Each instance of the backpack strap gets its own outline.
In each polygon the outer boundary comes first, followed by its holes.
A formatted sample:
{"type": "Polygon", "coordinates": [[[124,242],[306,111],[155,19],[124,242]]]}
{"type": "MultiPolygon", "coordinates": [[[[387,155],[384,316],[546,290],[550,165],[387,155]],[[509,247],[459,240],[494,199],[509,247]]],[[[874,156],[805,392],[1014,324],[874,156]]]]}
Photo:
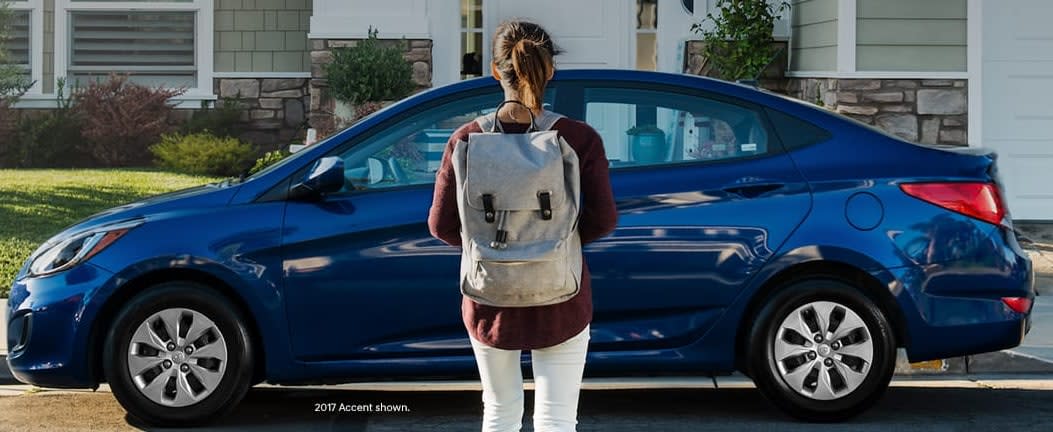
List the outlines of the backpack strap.
{"type": "Polygon", "coordinates": [[[490,132],[494,127],[494,120],[493,116],[489,115],[483,115],[478,117],[475,121],[483,132],[490,132]]]}
{"type": "MultiPolygon", "coordinates": [[[[500,103],[492,115],[482,115],[475,119],[475,122],[479,124],[479,128],[484,132],[502,132],[500,123],[497,120],[497,114],[505,103],[517,103],[522,105],[522,102],[515,100],[507,100],[500,103]]],[[[562,114],[554,113],[548,110],[544,110],[539,117],[535,117],[531,112],[531,119],[535,131],[549,131],[563,116],[562,114]]]]}
{"type": "Polygon", "coordinates": [[[539,131],[551,130],[558,121],[566,116],[547,110],[546,109],[543,113],[534,120],[539,131]]]}

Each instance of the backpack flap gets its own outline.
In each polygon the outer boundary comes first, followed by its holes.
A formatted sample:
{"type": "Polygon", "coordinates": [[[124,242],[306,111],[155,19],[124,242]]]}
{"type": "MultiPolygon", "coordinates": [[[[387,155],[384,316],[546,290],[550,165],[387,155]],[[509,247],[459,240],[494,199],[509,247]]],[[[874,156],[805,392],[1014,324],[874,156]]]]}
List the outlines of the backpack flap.
{"type": "Polygon", "coordinates": [[[561,148],[551,144],[558,141],[555,130],[525,134],[478,133],[470,135],[468,144],[464,198],[469,206],[481,211],[485,208],[484,195],[491,195],[493,209],[499,211],[527,211],[540,210],[542,201],[538,194],[547,193],[550,209],[563,206],[567,198],[561,148]]]}

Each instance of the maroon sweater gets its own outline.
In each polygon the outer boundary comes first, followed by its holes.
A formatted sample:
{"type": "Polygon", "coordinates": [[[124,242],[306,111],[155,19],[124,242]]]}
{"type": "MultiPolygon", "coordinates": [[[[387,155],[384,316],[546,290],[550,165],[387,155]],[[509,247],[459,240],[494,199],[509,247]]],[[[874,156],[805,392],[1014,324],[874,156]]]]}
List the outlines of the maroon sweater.
{"type": "MultiPolygon", "coordinates": [[[[592,319],[591,283],[588,268],[583,258],[581,290],[572,298],[562,303],[532,307],[498,307],[479,304],[466,296],[462,300],[462,318],[465,326],[471,336],[487,345],[508,350],[523,350],[544,348],[558,344],[581,332],[592,319]]],[[[587,244],[611,232],[616,226],[617,216],[608,174],[608,163],[601,137],[589,126],[583,122],[565,118],[557,121],[553,127],[577,153],[579,160],[582,196],[581,215],[578,226],[582,243],[587,244]]],[[[475,121],[464,125],[454,132],[447,144],[437,176],[433,201],[429,216],[429,227],[432,235],[453,246],[461,246],[460,222],[456,199],[456,182],[451,160],[452,151],[457,141],[467,141],[469,133],[482,132],[475,121]]],[[[502,123],[503,130],[510,133],[526,132],[527,124],[502,123]]]]}

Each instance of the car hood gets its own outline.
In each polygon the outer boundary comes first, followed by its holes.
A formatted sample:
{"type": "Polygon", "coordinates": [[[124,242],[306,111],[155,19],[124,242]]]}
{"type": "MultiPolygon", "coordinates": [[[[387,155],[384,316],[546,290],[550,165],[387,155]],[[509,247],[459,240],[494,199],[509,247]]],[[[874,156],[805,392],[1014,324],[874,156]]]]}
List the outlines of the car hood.
{"type": "Polygon", "coordinates": [[[105,224],[139,218],[144,218],[148,220],[159,215],[179,211],[221,206],[227,205],[238,189],[240,185],[229,185],[229,183],[213,183],[154,196],[105,210],[88,217],[64,229],[60,234],[76,232],[105,224]]]}

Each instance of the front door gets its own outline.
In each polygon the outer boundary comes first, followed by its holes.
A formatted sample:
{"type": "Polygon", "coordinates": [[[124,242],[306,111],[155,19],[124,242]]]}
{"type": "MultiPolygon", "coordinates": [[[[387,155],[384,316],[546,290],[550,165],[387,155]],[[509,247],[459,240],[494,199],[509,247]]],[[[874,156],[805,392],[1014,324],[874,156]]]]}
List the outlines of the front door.
{"type": "MultiPolygon", "coordinates": [[[[484,25],[485,35],[493,35],[496,28],[502,21],[515,18],[528,20],[543,26],[563,52],[555,58],[558,69],[604,68],[632,68],[631,46],[633,32],[635,28],[635,2],[631,0],[576,0],[572,1],[558,0],[483,0],[484,25]]],[[[485,53],[490,53],[490,42],[488,37],[483,40],[485,53]]]]}
{"type": "MultiPolygon", "coordinates": [[[[472,354],[460,316],[461,295],[458,288],[460,250],[431,237],[425,221],[432,199],[434,178],[445,145],[452,131],[483,113],[491,113],[504,96],[496,82],[492,88],[470,94],[460,94],[419,109],[391,125],[377,127],[332,153],[345,161],[346,190],[326,196],[321,202],[289,202],[285,212],[283,243],[286,303],[294,355],[302,361],[319,361],[472,354]]],[[[557,86],[550,87],[545,100],[553,101],[557,86]]]]}

